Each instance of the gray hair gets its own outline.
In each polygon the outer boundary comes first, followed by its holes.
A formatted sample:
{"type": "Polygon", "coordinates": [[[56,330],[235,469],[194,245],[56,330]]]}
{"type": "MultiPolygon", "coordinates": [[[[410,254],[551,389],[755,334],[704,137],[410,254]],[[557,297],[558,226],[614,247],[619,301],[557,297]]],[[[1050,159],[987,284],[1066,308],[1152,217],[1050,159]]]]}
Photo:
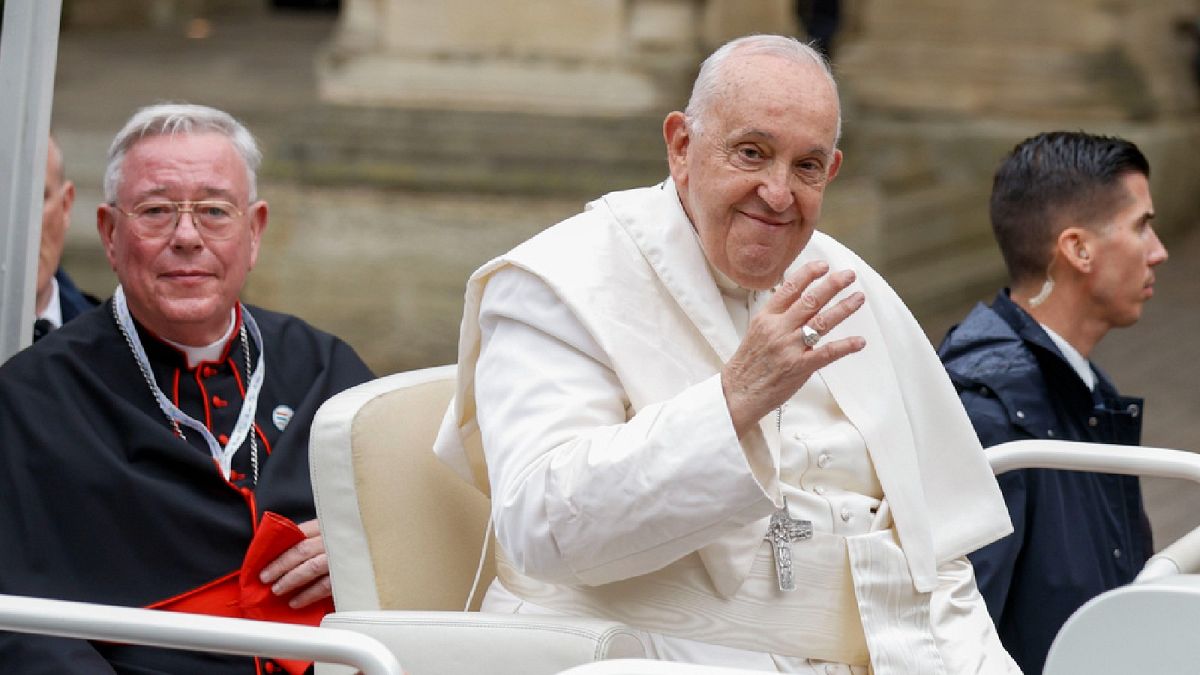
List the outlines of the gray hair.
{"type": "MultiPolygon", "coordinates": [[[[726,63],[735,53],[740,56],[766,55],[779,57],[801,65],[817,65],[826,76],[836,96],[838,90],[829,62],[823,55],[811,46],[791,37],[775,35],[750,35],[734,39],[724,44],[704,60],[693,86],[690,97],[684,112],[694,133],[700,133],[703,127],[703,119],[710,111],[723,83],[723,73],[726,63]]],[[[840,139],[842,125],[841,112],[839,105],[834,147],[840,139]]]]}
{"type": "Polygon", "coordinates": [[[165,103],[144,107],[135,113],[116,136],[109,147],[103,185],[105,202],[115,203],[124,158],[131,147],[144,138],[165,135],[211,133],[219,133],[228,138],[246,165],[249,190],[249,202],[257,201],[256,173],[261,163],[262,155],[252,134],[239,122],[226,112],[202,105],[175,103],[165,103]]]}

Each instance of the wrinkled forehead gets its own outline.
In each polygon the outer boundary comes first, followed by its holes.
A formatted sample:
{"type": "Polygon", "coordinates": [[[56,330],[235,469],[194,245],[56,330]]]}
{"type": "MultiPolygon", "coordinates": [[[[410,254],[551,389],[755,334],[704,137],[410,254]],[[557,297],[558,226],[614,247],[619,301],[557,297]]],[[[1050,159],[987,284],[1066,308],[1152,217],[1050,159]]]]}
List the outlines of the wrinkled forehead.
{"type": "Polygon", "coordinates": [[[246,198],[249,185],[248,168],[230,139],[219,133],[205,132],[152,135],[139,139],[128,148],[122,161],[118,194],[175,196],[182,193],[189,198],[194,194],[211,195],[246,198]]]}
{"type": "Polygon", "coordinates": [[[781,126],[803,125],[814,132],[829,136],[830,146],[836,137],[840,112],[840,103],[836,89],[820,65],[767,54],[732,56],[724,65],[721,75],[722,84],[707,116],[722,119],[728,127],[781,126]]]}

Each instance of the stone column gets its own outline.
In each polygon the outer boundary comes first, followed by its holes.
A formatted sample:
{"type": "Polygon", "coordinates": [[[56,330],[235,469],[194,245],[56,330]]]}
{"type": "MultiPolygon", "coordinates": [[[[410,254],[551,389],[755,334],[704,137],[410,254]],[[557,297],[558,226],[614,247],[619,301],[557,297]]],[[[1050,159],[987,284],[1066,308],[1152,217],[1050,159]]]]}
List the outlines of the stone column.
{"type": "Polygon", "coordinates": [[[700,54],[700,0],[559,0],[535,3],[522,0],[345,0],[338,32],[317,63],[320,94],[328,102],[416,108],[593,115],[618,115],[670,109],[679,99],[700,54]]]}

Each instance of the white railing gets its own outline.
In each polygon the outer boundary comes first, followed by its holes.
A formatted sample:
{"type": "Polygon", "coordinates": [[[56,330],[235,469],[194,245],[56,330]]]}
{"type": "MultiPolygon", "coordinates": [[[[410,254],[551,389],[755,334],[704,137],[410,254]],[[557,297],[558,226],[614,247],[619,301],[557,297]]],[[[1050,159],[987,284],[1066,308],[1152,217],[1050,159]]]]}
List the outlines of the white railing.
{"type": "Polygon", "coordinates": [[[403,672],[395,656],[375,639],[352,631],[125,607],[7,595],[0,595],[0,630],[125,643],[249,656],[265,656],[340,664],[355,667],[365,675],[399,675],[403,672]]]}
{"type": "MultiPolygon", "coordinates": [[[[999,474],[1016,469],[1033,468],[1061,469],[1188,480],[1200,484],[1200,455],[1185,451],[1152,447],[1102,444],[1051,440],[1023,440],[1009,442],[988,448],[985,452],[994,473],[999,474]]],[[[1197,528],[1150,558],[1134,583],[1139,583],[1175,574],[1200,572],[1200,528],[1197,528]]]]}

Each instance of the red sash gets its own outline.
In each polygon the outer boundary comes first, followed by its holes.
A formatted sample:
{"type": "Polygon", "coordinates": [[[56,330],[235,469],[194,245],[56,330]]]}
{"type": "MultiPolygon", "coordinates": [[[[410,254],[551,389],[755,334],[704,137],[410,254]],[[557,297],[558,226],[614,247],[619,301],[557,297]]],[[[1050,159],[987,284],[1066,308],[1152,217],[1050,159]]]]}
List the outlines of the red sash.
{"type": "MultiPolygon", "coordinates": [[[[328,598],[299,609],[288,607],[288,598],[277,596],[271,592],[271,585],[260,582],[259,575],[263,568],[287,550],[307,537],[291,520],[272,512],[266,512],[249,546],[240,569],[178,596],[148,605],[151,609],[318,626],[325,615],[335,610],[332,601],[328,598]]],[[[300,675],[312,664],[306,661],[274,659],[289,675],[300,675]]]]}

